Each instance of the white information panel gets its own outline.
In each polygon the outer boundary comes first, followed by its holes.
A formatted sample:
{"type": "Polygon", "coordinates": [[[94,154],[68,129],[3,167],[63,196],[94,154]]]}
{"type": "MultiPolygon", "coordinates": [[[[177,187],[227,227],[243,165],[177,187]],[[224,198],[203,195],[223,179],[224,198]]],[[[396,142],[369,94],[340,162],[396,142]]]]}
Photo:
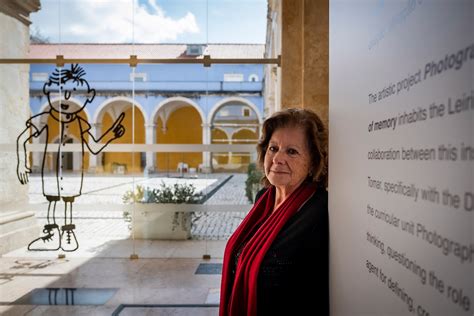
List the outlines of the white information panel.
{"type": "Polygon", "coordinates": [[[474,0],[330,0],[330,103],[329,108],[330,152],[329,172],[331,315],[474,315],[474,0]]]}

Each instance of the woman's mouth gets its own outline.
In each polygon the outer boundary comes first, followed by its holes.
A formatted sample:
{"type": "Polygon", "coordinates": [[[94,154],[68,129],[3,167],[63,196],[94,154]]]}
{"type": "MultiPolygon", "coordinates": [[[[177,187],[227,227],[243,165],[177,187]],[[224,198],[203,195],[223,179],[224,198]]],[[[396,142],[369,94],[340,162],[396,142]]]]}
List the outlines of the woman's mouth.
{"type": "Polygon", "coordinates": [[[279,170],[269,170],[272,172],[278,174],[287,174],[290,172],[279,170]]]}

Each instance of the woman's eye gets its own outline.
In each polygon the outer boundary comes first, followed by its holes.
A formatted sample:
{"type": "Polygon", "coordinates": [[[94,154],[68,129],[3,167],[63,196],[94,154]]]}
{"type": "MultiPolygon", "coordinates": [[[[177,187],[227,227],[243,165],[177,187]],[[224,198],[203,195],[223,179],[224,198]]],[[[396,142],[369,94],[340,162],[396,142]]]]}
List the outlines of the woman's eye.
{"type": "Polygon", "coordinates": [[[291,149],[291,148],[287,150],[287,151],[289,155],[294,155],[298,154],[298,151],[294,150],[296,149],[291,149]]]}
{"type": "Polygon", "coordinates": [[[268,150],[271,152],[275,152],[279,150],[274,146],[269,146],[268,150]]]}

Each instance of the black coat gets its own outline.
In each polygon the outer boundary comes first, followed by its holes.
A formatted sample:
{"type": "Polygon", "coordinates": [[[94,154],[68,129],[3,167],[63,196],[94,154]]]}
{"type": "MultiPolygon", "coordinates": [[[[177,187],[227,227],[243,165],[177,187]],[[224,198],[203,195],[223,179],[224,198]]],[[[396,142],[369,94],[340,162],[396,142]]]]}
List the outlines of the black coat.
{"type": "MultiPolygon", "coordinates": [[[[257,289],[257,305],[258,315],[329,315],[329,234],[328,211],[328,194],[324,188],[319,188],[315,193],[285,225],[277,236],[264,258],[260,267],[257,289]]],[[[264,188],[257,195],[256,200],[265,192],[264,188]]]]}

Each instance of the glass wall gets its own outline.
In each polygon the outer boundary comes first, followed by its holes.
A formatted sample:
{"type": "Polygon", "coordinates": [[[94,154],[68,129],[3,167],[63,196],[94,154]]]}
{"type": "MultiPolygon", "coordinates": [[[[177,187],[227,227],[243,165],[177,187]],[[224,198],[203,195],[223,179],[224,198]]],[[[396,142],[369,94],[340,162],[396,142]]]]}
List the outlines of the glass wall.
{"type": "MultiPolygon", "coordinates": [[[[255,168],[257,157],[255,147],[260,136],[264,110],[264,65],[276,65],[276,59],[264,59],[266,15],[266,1],[95,1],[56,1],[41,1],[41,10],[31,14],[30,43],[19,53],[3,52],[0,67],[25,75],[21,84],[25,92],[16,105],[24,109],[16,114],[14,122],[8,124],[7,114],[1,114],[9,137],[1,141],[8,181],[20,190],[16,198],[8,198],[8,206],[33,214],[31,223],[38,233],[19,248],[4,255],[13,257],[76,258],[183,258],[221,260],[225,243],[251,207],[252,198],[258,189],[258,172],[255,168]]],[[[2,80],[2,91],[10,91],[12,83],[2,80]]]]}
{"type": "MultiPolygon", "coordinates": [[[[1,52],[1,153],[3,190],[0,195],[11,230],[23,229],[29,233],[17,238],[17,248],[2,253],[8,265],[4,288],[16,288],[4,297],[3,301],[21,305],[0,310],[20,314],[30,310],[25,304],[42,305],[36,298],[25,303],[40,287],[39,300],[49,298],[49,305],[69,305],[73,297],[79,302],[81,292],[106,288],[110,291],[126,287],[95,312],[109,315],[115,310],[131,313],[130,304],[139,304],[153,314],[158,306],[146,307],[146,303],[178,304],[178,309],[202,311],[207,308],[215,315],[218,298],[219,266],[226,241],[250,209],[253,197],[258,189],[259,174],[255,167],[257,158],[256,147],[264,117],[264,67],[277,64],[277,59],[264,59],[267,2],[258,0],[231,1],[209,0],[177,1],[173,0],[67,1],[41,1],[41,10],[30,15],[31,25],[6,23],[1,32],[5,43],[1,52]],[[204,262],[217,274],[201,284],[199,269],[189,274],[188,268],[204,262]],[[23,35],[6,37],[23,28],[23,35]],[[179,258],[185,261],[166,261],[171,258],[179,258]],[[29,279],[33,268],[35,280],[29,279]]],[[[159,306],[164,311],[169,311],[169,306],[159,306]]]]}

